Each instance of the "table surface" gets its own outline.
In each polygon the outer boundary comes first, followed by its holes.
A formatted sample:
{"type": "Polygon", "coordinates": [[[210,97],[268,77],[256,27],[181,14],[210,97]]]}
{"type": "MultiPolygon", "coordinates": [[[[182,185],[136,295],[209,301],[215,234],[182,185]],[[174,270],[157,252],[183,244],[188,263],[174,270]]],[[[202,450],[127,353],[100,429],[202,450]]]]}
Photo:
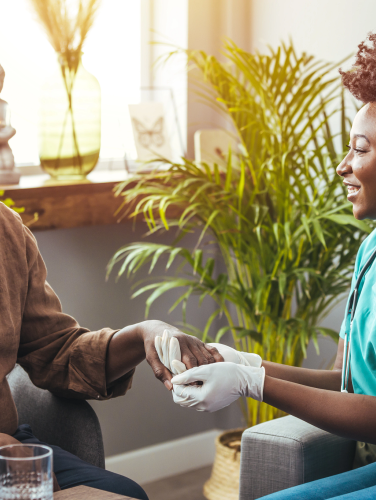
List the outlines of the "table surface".
{"type": "Polygon", "coordinates": [[[54,500],[128,500],[132,500],[131,497],[125,497],[125,496],[107,492],[100,490],[84,486],[77,486],[79,487],[70,488],[66,490],[61,491],[54,494],[54,500]]]}

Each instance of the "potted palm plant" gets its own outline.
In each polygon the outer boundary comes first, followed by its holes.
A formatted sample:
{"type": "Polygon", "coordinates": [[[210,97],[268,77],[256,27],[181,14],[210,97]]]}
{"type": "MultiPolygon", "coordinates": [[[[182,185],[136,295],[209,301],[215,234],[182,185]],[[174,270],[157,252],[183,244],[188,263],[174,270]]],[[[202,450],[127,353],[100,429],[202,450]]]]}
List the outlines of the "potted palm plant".
{"type": "MultiPolygon", "coordinates": [[[[121,261],[118,275],[131,275],[147,264],[153,269],[158,260],[167,255],[166,270],[177,260],[185,274],[163,276],[146,285],[138,285],[134,296],[149,292],[145,310],[164,293],[174,288],[179,294],[171,309],[186,303],[192,295],[200,295],[200,301],[213,300],[217,306],[202,332],[187,326],[189,332],[199,335],[204,341],[212,337],[218,343],[226,332],[231,331],[235,348],[257,353],[264,359],[296,366],[301,366],[310,339],[317,345],[318,334],[329,335],[337,342],[338,333],[320,326],[320,322],[349,285],[349,276],[360,241],[372,229],[368,223],[354,219],[346,193],[335,171],[344,151],[350,128],[346,112],[345,97],[333,72],[339,65],[321,62],[306,54],[297,55],[291,42],[265,54],[246,52],[229,41],[224,48],[227,61],[223,63],[201,51],[187,52],[189,63],[202,72],[201,95],[228,117],[239,144],[238,151],[229,151],[226,168],[184,160],[180,163],[168,163],[168,168],[140,173],[119,185],[116,194],[124,198],[119,210],[131,217],[144,216],[151,232],[179,230],[175,245],[164,245],[144,242],[130,244],[118,250],[109,263],[108,274],[121,261]],[[199,235],[194,249],[182,245],[184,233],[198,229],[199,235]],[[215,318],[225,316],[227,324],[215,332],[215,318]],[[337,118],[340,124],[340,134],[332,133],[332,123],[337,118]],[[208,234],[213,244],[202,244],[208,234]],[[224,272],[216,273],[216,265],[222,268],[224,272]],[[213,256],[213,246],[219,251],[213,256]]],[[[279,410],[250,399],[243,405],[248,426],[279,416],[279,410]]]]}

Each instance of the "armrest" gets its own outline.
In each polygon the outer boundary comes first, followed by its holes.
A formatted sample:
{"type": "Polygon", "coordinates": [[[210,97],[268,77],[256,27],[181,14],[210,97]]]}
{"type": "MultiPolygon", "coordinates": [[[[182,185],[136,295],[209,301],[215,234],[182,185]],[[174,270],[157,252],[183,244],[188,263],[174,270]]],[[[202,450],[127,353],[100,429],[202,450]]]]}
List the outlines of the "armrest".
{"type": "Polygon", "coordinates": [[[301,420],[291,416],[281,418],[263,423],[248,429],[243,433],[241,447],[240,496],[240,500],[252,500],[268,494],[301,484],[351,470],[355,451],[355,441],[342,438],[321,430],[301,420]]]}
{"type": "Polygon", "coordinates": [[[19,415],[19,424],[30,424],[34,434],[40,441],[59,446],[89,463],[101,468],[105,467],[102,435],[98,419],[94,411],[86,401],[65,399],[54,396],[49,391],[40,389],[33,385],[25,371],[18,364],[9,375],[8,380],[19,415]]]}

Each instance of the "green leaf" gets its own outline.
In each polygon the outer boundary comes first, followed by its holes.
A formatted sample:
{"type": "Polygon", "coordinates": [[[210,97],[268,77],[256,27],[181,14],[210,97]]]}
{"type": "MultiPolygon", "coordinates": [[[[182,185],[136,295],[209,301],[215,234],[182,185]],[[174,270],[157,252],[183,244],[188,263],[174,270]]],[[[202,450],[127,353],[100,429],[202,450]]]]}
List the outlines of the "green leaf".
{"type": "Polygon", "coordinates": [[[303,213],[301,217],[301,221],[303,225],[303,226],[308,238],[309,242],[312,244],[311,234],[310,231],[309,226],[306,215],[304,214],[303,213]]]}
{"type": "Polygon", "coordinates": [[[168,270],[171,266],[175,259],[181,252],[182,249],[178,247],[176,248],[175,248],[170,251],[170,255],[166,266],[166,270],[168,270]]]}
{"type": "Polygon", "coordinates": [[[279,292],[282,298],[284,298],[284,295],[286,286],[287,276],[285,273],[281,273],[278,277],[279,292]]]}
{"type": "MultiPolygon", "coordinates": [[[[173,289],[177,288],[190,286],[193,283],[189,280],[177,279],[175,280],[158,284],[158,286],[148,298],[146,301],[146,306],[145,317],[147,318],[152,304],[165,293],[173,289]]],[[[133,294],[133,298],[137,296],[136,294],[133,294]]],[[[147,287],[145,287],[146,292],[147,287]]]]}
{"type": "Polygon", "coordinates": [[[202,259],[203,255],[203,251],[200,249],[199,249],[194,252],[194,263],[193,274],[195,275],[198,267],[201,267],[202,259]]]}
{"type": "Polygon", "coordinates": [[[319,355],[320,353],[317,337],[316,330],[315,332],[314,328],[311,334],[311,338],[316,351],[316,354],[319,355]]]}
{"type": "Polygon", "coordinates": [[[229,152],[227,164],[227,168],[225,186],[225,191],[230,191],[231,182],[232,178],[232,155],[231,150],[230,148],[229,152]]]}
{"type": "Polygon", "coordinates": [[[207,230],[211,225],[216,217],[220,214],[220,212],[219,210],[215,210],[210,216],[207,221],[203,230],[199,238],[196,246],[199,246],[202,240],[205,235],[207,230]]]}
{"type": "Polygon", "coordinates": [[[326,244],[324,236],[320,223],[317,219],[315,219],[312,221],[315,232],[319,240],[323,245],[325,248],[326,250],[326,244]]]}
{"type": "Polygon", "coordinates": [[[221,313],[221,309],[216,309],[210,316],[205,326],[205,328],[202,337],[202,342],[206,342],[208,332],[215,318],[221,313]]]}
{"type": "Polygon", "coordinates": [[[336,223],[342,225],[351,225],[365,232],[369,233],[372,231],[372,227],[363,221],[360,221],[356,219],[351,215],[328,215],[324,218],[331,220],[336,223]]]}
{"type": "Polygon", "coordinates": [[[211,278],[214,270],[215,264],[215,260],[211,257],[207,259],[205,266],[201,275],[200,283],[202,283],[205,279],[206,278],[211,278]]]}
{"type": "Polygon", "coordinates": [[[336,331],[335,330],[323,327],[317,327],[317,331],[324,336],[328,336],[333,339],[337,344],[339,340],[339,333],[336,331]]]}
{"type": "Polygon", "coordinates": [[[163,253],[167,251],[167,247],[159,247],[154,253],[151,264],[149,270],[149,274],[152,272],[159,258],[163,253]]]}
{"type": "Polygon", "coordinates": [[[231,326],[227,326],[220,328],[217,333],[215,337],[214,343],[220,343],[220,341],[224,334],[231,330],[231,326]]]}
{"type": "Polygon", "coordinates": [[[239,210],[242,203],[243,196],[244,192],[245,180],[245,166],[244,162],[241,162],[240,165],[241,169],[240,173],[240,177],[238,187],[238,192],[239,206],[239,210]]]}
{"type": "Polygon", "coordinates": [[[254,340],[260,344],[262,344],[262,334],[259,332],[255,330],[245,329],[241,329],[237,331],[237,334],[240,339],[241,338],[249,337],[254,340]]]}

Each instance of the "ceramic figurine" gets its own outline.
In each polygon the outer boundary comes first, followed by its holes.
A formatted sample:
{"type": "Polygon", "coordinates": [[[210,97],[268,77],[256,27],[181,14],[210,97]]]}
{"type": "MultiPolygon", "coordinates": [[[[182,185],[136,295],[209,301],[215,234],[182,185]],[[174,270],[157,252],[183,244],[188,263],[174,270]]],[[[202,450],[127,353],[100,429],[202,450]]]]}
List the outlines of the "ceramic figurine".
{"type": "MultiPolygon", "coordinates": [[[[8,143],[9,140],[15,135],[16,131],[10,124],[10,115],[8,103],[0,98],[0,184],[19,184],[20,174],[15,171],[14,157],[11,149],[8,143]]],[[[2,67],[0,65],[0,93],[2,90],[4,81],[5,73],[2,67]]]]}

